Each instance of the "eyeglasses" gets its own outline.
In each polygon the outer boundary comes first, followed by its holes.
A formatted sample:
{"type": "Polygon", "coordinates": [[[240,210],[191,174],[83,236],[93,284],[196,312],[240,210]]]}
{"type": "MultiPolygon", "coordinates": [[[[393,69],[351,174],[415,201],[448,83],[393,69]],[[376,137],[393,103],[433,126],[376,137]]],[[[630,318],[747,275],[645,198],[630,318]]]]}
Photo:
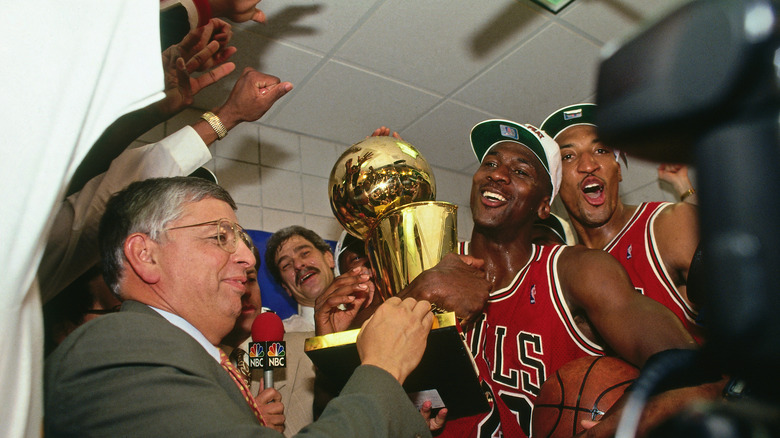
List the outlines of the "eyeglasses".
{"type": "Polygon", "coordinates": [[[165,231],[201,226],[216,225],[216,232],[214,237],[221,248],[227,252],[233,254],[237,249],[239,236],[250,250],[254,250],[254,245],[252,239],[241,226],[227,219],[223,218],[221,219],[195,224],[166,228],[165,231]]]}

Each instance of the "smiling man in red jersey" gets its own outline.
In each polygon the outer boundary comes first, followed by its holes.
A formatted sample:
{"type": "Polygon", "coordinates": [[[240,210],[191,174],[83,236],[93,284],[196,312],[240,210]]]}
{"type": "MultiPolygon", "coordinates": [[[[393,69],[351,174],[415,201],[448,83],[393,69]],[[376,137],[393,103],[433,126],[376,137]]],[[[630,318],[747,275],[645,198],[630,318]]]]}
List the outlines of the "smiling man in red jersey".
{"type": "MultiPolygon", "coordinates": [[[[696,344],[675,316],[658,303],[635,292],[625,271],[616,260],[602,251],[581,246],[537,245],[533,243],[535,222],[549,217],[551,204],[561,184],[560,150],[554,140],[534,127],[505,120],[485,120],[471,130],[471,145],[480,164],[473,176],[470,201],[474,226],[470,242],[461,243],[460,252],[482,260],[486,276],[493,286],[482,318],[465,334],[491,407],[488,413],[447,421],[439,438],[462,437],[529,436],[532,409],[542,383],[564,364],[577,358],[613,352],[640,367],[652,356],[664,350],[694,348],[696,344]]],[[[614,433],[608,422],[595,429],[605,434],[614,433]]]]}
{"type": "Polygon", "coordinates": [[[552,114],[543,122],[541,129],[554,138],[560,147],[562,163],[562,180],[560,195],[580,242],[589,248],[602,249],[610,253],[624,266],[637,290],[662,304],[674,312],[698,342],[702,340],[701,328],[697,323],[697,312],[692,298],[688,295],[686,286],[689,267],[699,242],[698,210],[691,201],[695,192],[692,187],[681,194],[683,201],[677,203],[659,202],[646,202],[637,206],[624,204],[619,197],[619,185],[622,180],[622,170],[617,158],[620,154],[600,141],[595,124],[596,104],[584,103],[565,107],[552,114]]]}

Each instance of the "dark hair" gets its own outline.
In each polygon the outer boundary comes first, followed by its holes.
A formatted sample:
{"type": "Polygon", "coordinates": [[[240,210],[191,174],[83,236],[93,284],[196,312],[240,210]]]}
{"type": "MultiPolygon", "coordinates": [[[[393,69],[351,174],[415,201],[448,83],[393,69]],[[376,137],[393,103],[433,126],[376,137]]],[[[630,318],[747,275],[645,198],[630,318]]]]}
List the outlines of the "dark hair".
{"type": "Polygon", "coordinates": [[[255,269],[259,271],[261,267],[261,260],[262,260],[258,249],[257,246],[253,245],[252,250],[252,252],[256,259],[255,266],[254,264],[255,269]]]}
{"type": "Polygon", "coordinates": [[[168,223],[181,217],[184,207],[189,204],[208,198],[212,198],[226,202],[234,210],[238,209],[230,194],[220,186],[204,179],[192,177],[174,177],[172,178],[155,178],[135,182],[113,196],[108,202],[99,226],[99,243],[103,267],[104,279],[111,290],[121,299],[119,285],[125,265],[124,244],[127,237],[134,233],[144,233],[157,241],[168,223]]]}
{"type": "Polygon", "coordinates": [[[313,231],[298,225],[293,225],[279,230],[272,235],[268,240],[266,244],[265,259],[267,268],[277,282],[281,284],[282,280],[280,271],[275,259],[280,247],[290,238],[297,235],[302,237],[314,245],[314,247],[323,253],[330,252],[331,248],[318,234],[313,231]]]}

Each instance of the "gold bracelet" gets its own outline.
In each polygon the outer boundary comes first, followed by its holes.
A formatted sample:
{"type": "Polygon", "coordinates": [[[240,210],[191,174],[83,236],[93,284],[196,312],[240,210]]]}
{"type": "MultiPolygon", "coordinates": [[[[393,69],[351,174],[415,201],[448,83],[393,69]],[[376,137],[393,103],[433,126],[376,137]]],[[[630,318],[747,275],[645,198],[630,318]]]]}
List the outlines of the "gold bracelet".
{"type": "Polygon", "coordinates": [[[221,121],[218,116],[211,112],[206,112],[200,117],[208,122],[217,135],[220,140],[224,138],[227,134],[227,130],[221,121]]]}
{"type": "Polygon", "coordinates": [[[680,201],[682,202],[688,197],[691,195],[695,194],[696,192],[694,188],[690,188],[680,196],[680,201]]]}

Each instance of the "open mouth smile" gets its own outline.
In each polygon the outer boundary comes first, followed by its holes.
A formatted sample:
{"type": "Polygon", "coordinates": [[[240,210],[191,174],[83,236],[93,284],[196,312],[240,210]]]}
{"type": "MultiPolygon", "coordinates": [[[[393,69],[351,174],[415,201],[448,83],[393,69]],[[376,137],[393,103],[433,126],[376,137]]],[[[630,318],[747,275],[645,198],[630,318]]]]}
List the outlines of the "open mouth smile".
{"type": "Polygon", "coordinates": [[[480,187],[480,191],[483,203],[488,206],[493,207],[501,205],[507,202],[509,198],[507,194],[503,193],[503,192],[493,185],[489,184],[485,184],[484,186],[480,187]]]}
{"type": "Polygon", "coordinates": [[[583,180],[580,186],[582,194],[587,202],[595,206],[601,205],[605,200],[604,192],[605,184],[599,179],[597,177],[589,176],[583,180]]]}
{"type": "Polygon", "coordinates": [[[318,273],[319,272],[315,269],[309,269],[305,271],[301,271],[299,274],[296,282],[299,286],[309,278],[318,273]]]}

